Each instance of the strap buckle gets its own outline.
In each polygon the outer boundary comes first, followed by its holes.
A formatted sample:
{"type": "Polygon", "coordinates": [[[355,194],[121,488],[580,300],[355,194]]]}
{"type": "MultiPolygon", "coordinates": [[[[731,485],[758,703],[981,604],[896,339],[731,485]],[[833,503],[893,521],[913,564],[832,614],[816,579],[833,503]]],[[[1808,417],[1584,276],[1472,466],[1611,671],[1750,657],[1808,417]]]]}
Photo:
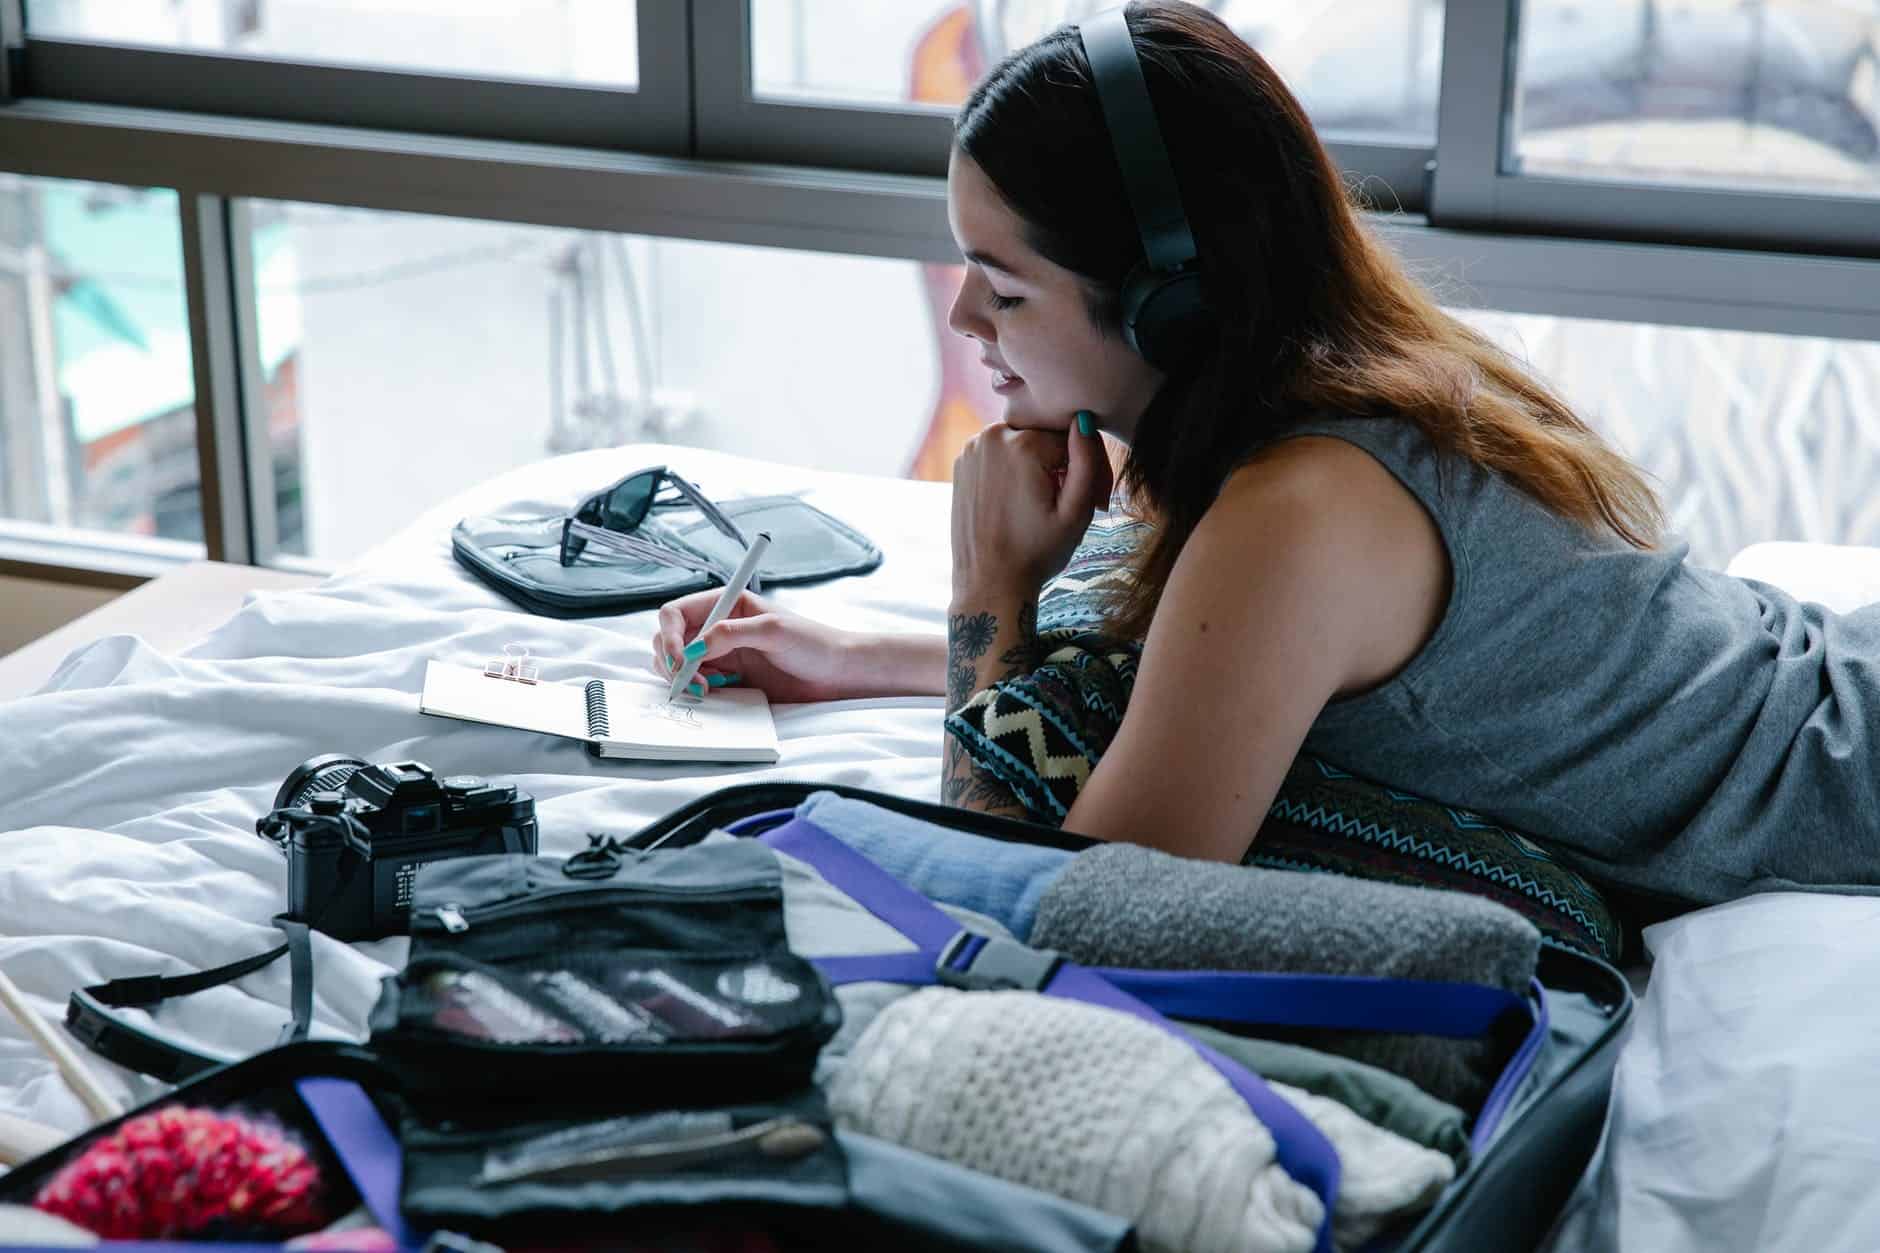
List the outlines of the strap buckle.
{"type": "Polygon", "coordinates": [[[1013,940],[986,936],[964,928],[948,941],[936,962],[936,979],[940,984],[968,991],[997,990],[1039,991],[1049,984],[1065,961],[1062,954],[1052,950],[1035,949],[1013,940]]]}

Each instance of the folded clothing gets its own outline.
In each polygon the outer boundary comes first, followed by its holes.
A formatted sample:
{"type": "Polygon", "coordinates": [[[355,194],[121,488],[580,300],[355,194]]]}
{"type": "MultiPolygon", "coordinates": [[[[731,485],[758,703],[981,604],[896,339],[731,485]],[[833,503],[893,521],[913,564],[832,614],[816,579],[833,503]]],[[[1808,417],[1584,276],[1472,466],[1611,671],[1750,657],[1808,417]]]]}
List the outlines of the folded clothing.
{"type": "Polygon", "coordinates": [[[848,1161],[851,1201],[855,1209],[877,1220],[887,1237],[907,1239],[912,1248],[938,1253],[1002,1250],[1011,1253],[1121,1253],[1138,1247],[1128,1220],[1036,1189],[1024,1187],[859,1132],[838,1130],[837,1137],[848,1161]]]}
{"type": "MultiPolygon", "coordinates": [[[[1229,1084],[1186,1040],[1151,1023],[1107,1008],[1026,992],[965,992],[930,987],[899,1000],[873,1020],[828,1092],[839,1125],[1132,1219],[1145,1249],[1176,1251],[1310,1250],[1324,1211],[1317,1197],[1278,1166],[1272,1137],[1229,1084]]],[[[1338,1103],[1277,1083],[1273,1091],[1295,1106],[1325,1134],[1341,1161],[1341,1183],[1333,1208],[1333,1237],[1340,1249],[1360,1246],[1392,1222],[1430,1205],[1455,1174],[1449,1157],[1372,1126],[1338,1103]]]]}
{"type": "Polygon", "coordinates": [[[837,837],[902,882],[940,904],[957,906],[996,919],[1020,940],[1028,937],[1035,919],[1038,900],[1072,858],[1070,851],[995,839],[912,818],[885,807],[821,791],[801,803],[796,814],[837,837]]]}
{"type": "MultiPolygon", "coordinates": [[[[1128,844],[1109,844],[1079,852],[1042,895],[1030,942],[1087,965],[1164,969],[1332,974],[1477,983],[1525,996],[1536,970],[1540,939],[1537,928],[1510,910],[1469,894],[1187,859],[1128,844]]],[[[1469,1110],[1479,1107],[1504,1057],[1495,1042],[1418,1035],[1316,1030],[1297,1034],[1298,1042],[1394,1071],[1440,1099],[1469,1110]]]]}
{"type": "Polygon", "coordinates": [[[1428,1094],[1404,1077],[1371,1065],[1290,1042],[1240,1035],[1201,1024],[1181,1021],[1182,1028],[1194,1038],[1268,1080],[1283,1083],[1338,1102],[1372,1124],[1424,1146],[1445,1153],[1460,1170],[1468,1163],[1470,1151],[1466,1115],[1459,1109],[1428,1094]]]}
{"type": "MultiPolygon", "coordinates": [[[[1202,1026],[1183,1024],[1189,1033],[1257,1073],[1342,1103],[1366,1120],[1464,1163],[1468,1151],[1464,1114],[1397,1075],[1357,1061],[1287,1042],[1243,1037],[1202,1026]]],[[[776,853],[783,877],[785,921],[792,948],[806,956],[855,955],[912,951],[915,945],[832,885],[814,868],[787,853],[776,853]]],[[[816,1075],[826,1083],[879,1012],[915,990],[907,985],[868,981],[840,985],[834,990],[844,1014],[841,1030],[825,1046],[816,1075]]],[[[874,815],[887,814],[906,826],[877,826],[895,842],[925,837],[926,825],[868,804],[821,792],[824,801],[813,814],[850,838],[875,821],[874,815]]],[[[998,920],[954,904],[939,906],[963,926],[993,938],[1016,938],[998,920]]],[[[994,855],[1023,853],[1027,847],[965,834],[962,839],[989,846],[994,855]]],[[[970,846],[949,850],[949,856],[989,851],[970,846]]],[[[706,838],[708,842],[736,838],[717,831],[706,838]]],[[[1072,855],[1055,852],[1055,864],[1060,868],[1072,855]]],[[[856,841],[873,857],[865,837],[856,841]]],[[[899,855],[890,847],[887,860],[894,862],[899,855]]]]}

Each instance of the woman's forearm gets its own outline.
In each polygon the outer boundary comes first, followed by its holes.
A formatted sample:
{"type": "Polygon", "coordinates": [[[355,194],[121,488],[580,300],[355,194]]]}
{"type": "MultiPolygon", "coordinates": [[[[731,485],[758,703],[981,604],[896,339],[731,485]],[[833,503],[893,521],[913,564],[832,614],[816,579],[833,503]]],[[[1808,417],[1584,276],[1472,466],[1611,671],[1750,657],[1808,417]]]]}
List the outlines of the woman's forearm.
{"type": "Polygon", "coordinates": [[[864,636],[859,643],[858,695],[911,695],[942,696],[946,694],[947,647],[945,636],[931,634],[875,633],[864,636]]]}
{"type": "MultiPolygon", "coordinates": [[[[1037,597],[1032,595],[1009,592],[957,592],[949,612],[946,660],[947,709],[951,712],[966,703],[973,695],[1002,680],[1032,671],[1038,663],[1038,642],[1036,634],[1037,597]]],[[[989,813],[1024,818],[1029,813],[1006,785],[983,769],[967,754],[956,738],[948,734],[943,747],[942,802],[989,813]]]]}

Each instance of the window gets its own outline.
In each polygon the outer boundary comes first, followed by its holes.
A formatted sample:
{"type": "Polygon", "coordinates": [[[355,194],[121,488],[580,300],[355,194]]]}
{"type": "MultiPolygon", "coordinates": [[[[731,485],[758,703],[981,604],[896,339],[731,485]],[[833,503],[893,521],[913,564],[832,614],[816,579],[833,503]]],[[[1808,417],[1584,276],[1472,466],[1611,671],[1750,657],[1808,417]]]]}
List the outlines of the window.
{"type": "Polygon", "coordinates": [[[1779,191],[1817,190],[1839,194],[1880,195],[1880,7],[1872,0],[1812,0],[1804,5],[1755,0],[1683,0],[1670,4],[1638,0],[1527,0],[1521,12],[1517,131],[1510,150],[1514,168],[1526,173],[1779,191]]]}
{"type": "Polygon", "coordinates": [[[192,364],[182,269],[177,194],[94,183],[0,175],[0,517],[34,530],[91,530],[199,542],[202,536],[192,364]]]}
{"type": "MultiPolygon", "coordinates": [[[[751,0],[752,93],[758,98],[832,104],[957,106],[980,76],[1008,52],[1029,43],[1059,24],[1110,7],[1109,2],[967,3],[962,0],[901,0],[895,4],[859,5],[842,0],[751,0]]],[[[1428,141],[1433,138],[1443,27],[1443,0],[1361,0],[1330,11],[1273,0],[1218,0],[1200,6],[1212,9],[1268,58],[1325,131],[1428,141]]]]}
{"type": "Polygon", "coordinates": [[[1691,543],[1691,561],[1721,569],[1745,546],[1765,540],[1795,540],[1864,545],[1880,544],[1880,503],[1870,490],[1880,466],[1880,343],[1568,318],[1456,311],[1530,365],[1592,426],[1656,478],[1672,532],[1691,543]]]}
{"type": "Polygon", "coordinates": [[[27,29],[38,36],[390,69],[435,71],[477,77],[559,81],[618,88],[634,88],[638,77],[636,0],[173,0],[162,4],[136,0],[26,0],[27,29]]]}
{"type": "Polygon", "coordinates": [[[976,430],[984,373],[941,319],[960,278],[954,266],[272,202],[250,202],[260,353],[275,449],[277,525],[283,552],[343,561],[467,486],[552,454],[663,438],[773,460],[869,473],[948,472],[954,454],[929,452],[933,432],[976,430]]]}
{"type": "MultiPolygon", "coordinates": [[[[952,111],[996,58],[1106,0],[0,0],[0,371],[0,564],[124,575],[155,567],[126,536],[236,560],[342,560],[469,483],[554,452],[661,438],[858,471],[945,478],[957,447],[999,408],[942,323],[959,278],[941,190],[952,111]]],[[[1381,209],[1374,226],[1454,302],[1522,311],[1490,318],[1601,428],[1658,473],[1699,559],[1719,564],[1744,543],[1774,537],[1880,542],[1856,488],[1869,478],[1880,322],[1880,0],[1360,0],[1303,8],[1277,0],[1197,0],[1247,38],[1296,90],[1348,180],[1381,209]]]]}
{"type": "MultiPolygon", "coordinates": [[[[956,266],[273,202],[250,202],[258,322],[282,551],[326,561],[345,560],[461,489],[547,455],[642,441],[669,441],[830,469],[944,479],[960,443],[1000,411],[970,344],[943,326],[961,272],[956,266]]],[[[1721,567],[1744,545],[1770,538],[1880,544],[1880,509],[1866,489],[1880,472],[1880,443],[1864,433],[1880,419],[1880,344],[1572,318],[1457,311],[1516,353],[1618,447],[1658,477],[1674,531],[1691,542],[1693,560],[1721,567]]]]}

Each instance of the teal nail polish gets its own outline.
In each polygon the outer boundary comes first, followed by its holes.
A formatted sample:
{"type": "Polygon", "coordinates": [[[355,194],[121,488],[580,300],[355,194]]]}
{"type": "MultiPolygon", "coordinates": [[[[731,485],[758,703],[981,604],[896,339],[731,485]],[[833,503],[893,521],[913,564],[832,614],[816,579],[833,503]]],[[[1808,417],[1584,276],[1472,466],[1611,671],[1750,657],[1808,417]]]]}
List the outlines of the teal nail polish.
{"type": "Polygon", "coordinates": [[[669,673],[677,668],[677,659],[670,654],[662,654],[665,668],[669,673]]]}
{"type": "Polygon", "coordinates": [[[1076,413],[1075,418],[1078,430],[1082,435],[1089,437],[1095,435],[1096,430],[1093,416],[1090,411],[1084,410],[1076,413]]]}
{"type": "Polygon", "coordinates": [[[700,683],[694,682],[688,684],[686,690],[689,695],[702,697],[706,691],[706,686],[700,683]]]}
{"type": "Polygon", "coordinates": [[[696,640],[686,645],[683,651],[686,660],[695,660],[703,657],[709,646],[702,640],[696,640]]]}
{"type": "Polygon", "coordinates": [[[732,677],[724,674],[715,674],[706,677],[710,687],[720,687],[725,686],[732,681],[732,677]]]}

